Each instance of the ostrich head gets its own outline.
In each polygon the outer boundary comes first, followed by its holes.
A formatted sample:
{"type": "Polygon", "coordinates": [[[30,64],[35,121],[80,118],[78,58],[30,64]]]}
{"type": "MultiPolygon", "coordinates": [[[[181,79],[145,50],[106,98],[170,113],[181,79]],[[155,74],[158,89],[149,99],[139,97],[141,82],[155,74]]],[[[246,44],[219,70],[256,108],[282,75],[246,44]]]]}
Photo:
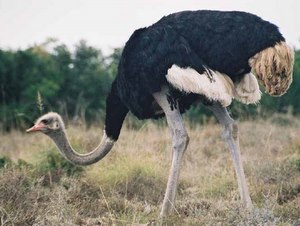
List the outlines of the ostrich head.
{"type": "Polygon", "coordinates": [[[25,132],[35,132],[39,131],[45,134],[51,138],[55,143],[61,153],[66,159],[74,164],[81,165],[87,165],[92,164],[98,161],[103,158],[107,154],[108,154],[112,147],[115,141],[107,136],[105,130],[102,139],[99,145],[93,150],[87,153],[83,154],[77,153],[71,146],[66,133],[64,124],[62,119],[60,115],[54,112],[50,112],[42,116],[36,121],[35,125],[25,132]]]}
{"type": "Polygon", "coordinates": [[[261,82],[261,83],[265,88],[265,92],[273,96],[280,96],[284,94],[288,89],[292,81],[293,68],[294,58],[294,52],[285,42],[281,42],[272,47],[263,50],[250,58],[249,63],[253,71],[261,82]]]}
{"type": "Polygon", "coordinates": [[[28,132],[35,132],[39,131],[45,134],[50,135],[53,133],[56,133],[60,131],[64,131],[65,127],[62,119],[60,115],[56,113],[52,112],[50,112],[42,116],[38,119],[37,120],[34,126],[27,130],[25,131],[28,132]]]}

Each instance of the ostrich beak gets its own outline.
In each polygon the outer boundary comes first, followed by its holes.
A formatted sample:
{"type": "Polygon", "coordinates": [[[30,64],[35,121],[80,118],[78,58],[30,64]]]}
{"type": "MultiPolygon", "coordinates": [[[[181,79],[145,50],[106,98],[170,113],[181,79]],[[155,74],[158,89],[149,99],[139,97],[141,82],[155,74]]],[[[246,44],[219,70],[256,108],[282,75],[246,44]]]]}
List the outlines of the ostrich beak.
{"type": "Polygon", "coordinates": [[[36,124],[32,127],[26,130],[27,134],[28,132],[32,132],[41,131],[44,127],[45,129],[45,123],[44,125],[41,121],[39,124],[36,124]]]}

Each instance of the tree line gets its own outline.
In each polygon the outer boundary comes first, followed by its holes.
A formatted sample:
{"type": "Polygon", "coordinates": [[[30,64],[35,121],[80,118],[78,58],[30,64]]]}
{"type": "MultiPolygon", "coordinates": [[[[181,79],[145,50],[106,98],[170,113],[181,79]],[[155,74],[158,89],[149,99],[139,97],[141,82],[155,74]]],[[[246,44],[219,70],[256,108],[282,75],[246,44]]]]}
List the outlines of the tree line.
{"type": "MultiPolygon", "coordinates": [[[[79,41],[72,50],[63,44],[57,44],[55,40],[49,39],[44,43],[32,46],[23,50],[8,50],[0,49],[0,129],[7,131],[13,128],[26,128],[35,118],[44,113],[50,111],[56,111],[63,115],[67,120],[83,120],[89,124],[95,121],[99,121],[103,120],[105,109],[105,100],[113,80],[116,75],[118,62],[120,58],[122,49],[120,48],[114,49],[112,54],[108,56],[104,56],[101,50],[91,46],[85,41],[79,41]]],[[[300,114],[300,51],[295,49],[294,80],[287,94],[279,98],[276,98],[264,95],[258,106],[247,106],[234,102],[230,108],[233,114],[238,113],[237,115],[245,117],[254,116],[258,115],[263,116],[276,112],[296,114],[300,114]]],[[[200,107],[194,107],[187,113],[187,117],[193,120],[198,120],[202,117],[206,117],[208,113],[200,107]]]]}

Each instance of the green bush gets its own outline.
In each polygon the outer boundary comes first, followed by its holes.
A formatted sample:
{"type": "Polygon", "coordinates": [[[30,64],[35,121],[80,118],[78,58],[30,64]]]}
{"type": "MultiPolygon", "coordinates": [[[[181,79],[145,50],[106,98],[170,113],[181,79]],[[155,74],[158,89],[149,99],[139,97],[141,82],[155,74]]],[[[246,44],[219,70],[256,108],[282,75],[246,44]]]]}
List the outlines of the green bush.
{"type": "Polygon", "coordinates": [[[0,156],[0,170],[2,168],[6,168],[12,165],[12,162],[10,158],[6,156],[0,156]]]}
{"type": "MultiPolygon", "coordinates": [[[[97,121],[103,121],[105,109],[105,100],[110,88],[112,82],[118,71],[118,63],[123,49],[114,49],[113,53],[109,56],[104,56],[101,50],[88,45],[86,41],[81,41],[75,46],[74,50],[69,49],[66,45],[55,43],[55,40],[49,39],[44,43],[22,50],[0,50],[0,98],[1,102],[0,107],[0,130],[7,131],[11,130],[12,128],[23,129],[27,128],[39,115],[48,111],[56,111],[62,114],[65,118],[73,120],[80,119],[84,121],[89,125],[97,121]],[[38,93],[43,99],[43,105],[39,105],[36,101],[36,97],[38,93]],[[53,49],[48,45],[52,43],[53,49]]],[[[275,112],[280,113],[290,113],[298,116],[300,112],[300,104],[298,97],[300,94],[300,50],[295,50],[295,57],[293,83],[287,93],[278,99],[267,95],[263,95],[259,105],[247,105],[234,101],[229,110],[234,118],[253,118],[257,116],[262,116],[267,118],[275,112]]],[[[192,122],[202,123],[211,120],[211,112],[203,107],[193,107],[187,112],[186,117],[192,122]]],[[[132,124],[138,128],[141,124],[132,124]]]]}
{"type": "Polygon", "coordinates": [[[37,170],[41,172],[49,172],[61,174],[64,174],[68,176],[75,176],[79,174],[83,171],[83,167],[77,166],[68,161],[64,158],[62,157],[60,153],[53,149],[51,149],[37,166],[37,170]]]}

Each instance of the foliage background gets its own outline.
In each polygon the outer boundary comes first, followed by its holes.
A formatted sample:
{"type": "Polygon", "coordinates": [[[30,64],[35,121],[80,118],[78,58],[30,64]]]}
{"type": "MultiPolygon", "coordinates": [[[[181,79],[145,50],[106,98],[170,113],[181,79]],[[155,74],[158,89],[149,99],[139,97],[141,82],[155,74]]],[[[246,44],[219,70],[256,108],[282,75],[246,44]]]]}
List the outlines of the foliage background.
{"type": "MultiPolygon", "coordinates": [[[[56,111],[63,115],[66,120],[86,122],[88,126],[93,122],[103,121],[105,105],[105,99],[110,88],[111,83],[116,75],[118,62],[121,55],[122,48],[114,49],[112,54],[108,56],[104,56],[101,50],[90,46],[86,41],[80,40],[72,50],[63,44],[57,44],[57,40],[50,38],[43,43],[32,46],[24,50],[0,50],[0,128],[5,131],[11,130],[12,128],[23,129],[30,125],[36,117],[48,111],[56,111]]],[[[276,98],[264,95],[258,106],[247,106],[234,102],[230,109],[234,117],[251,118],[258,116],[267,117],[272,113],[276,112],[293,114],[298,115],[300,112],[300,103],[298,99],[300,95],[300,51],[295,49],[294,81],[287,94],[279,98],[276,98]]],[[[207,120],[209,113],[202,108],[198,106],[192,108],[186,115],[189,120],[202,122],[207,120]]]]}

